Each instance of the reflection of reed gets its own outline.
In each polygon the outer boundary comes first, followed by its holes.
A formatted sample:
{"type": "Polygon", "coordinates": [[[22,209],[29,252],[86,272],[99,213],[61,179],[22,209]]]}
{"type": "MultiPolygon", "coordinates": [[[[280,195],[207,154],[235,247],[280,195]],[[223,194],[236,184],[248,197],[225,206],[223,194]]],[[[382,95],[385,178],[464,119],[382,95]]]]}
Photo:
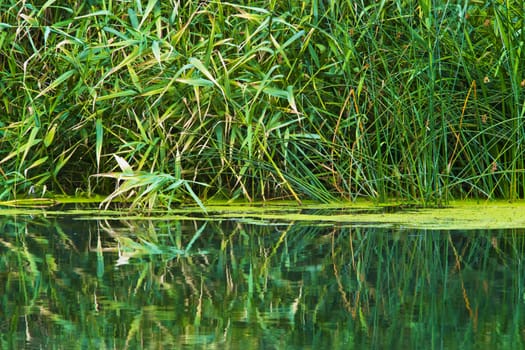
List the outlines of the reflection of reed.
{"type": "Polygon", "coordinates": [[[461,286],[462,295],[464,300],[465,306],[468,312],[469,316],[473,323],[474,330],[478,329],[477,328],[478,314],[478,309],[476,308],[475,312],[472,310],[470,302],[464,282],[461,271],[461,263],[462,257],[458,254],[451,237],[449,233],[448,238],[455,259],[455,263],[454,268],[457,272],[460,280],[461,286]]]}
{"type": "MultiPolygon", "coordinates": [[[[339,291],[345,307],[345,309],[351,313],[353,319],[357,318],[356,317],[356,309],[349,300],[346,292],[342,282],[338,267],[338,265],[334,260],[333,264],[334,276],[337,282],[339,291]]],[[[336,231],[335,229],[331,232],[332,240],[332,250],[331,254],[333,260],[335,257],[335,249],[334,238],[336,231]]],[[[353,255],[352,239],[350,242],[350,248],[352,259],[352,264],[355,271],[355,261],[353,255]]],[[[359,300],[359,290],[356,297],[356,304],[359,300]]]]}
{"type": "MultiPolygon", "coordinates": [[[[427,324],[445,324],[449,327],[456,327],[467,334],[480,328],[480,323],[491,324],[494,317],[494,305],[504,296],[491,294],[487,285],[502,284],[501,278],[489,282],[485,276],[495,276],[488,268],[500,270],[499,265],[507,266],[509,260],[519,263],[516,247],[516,235],[494,237],[494,232],[450,233],[444,235],[436,231],[422,231],[416,234],[407,231],[403,234],[392,234],[373,229],[351,228],[332,231],[331,260],[337,292],[340,296],[341,305],[369,335],[376,334],[387,324],[387,329],[400,329],[409,323],[419,328],[418,334],[430,328],[427,324]],[[494,241],[509,241],[507,253],[501,249],[501,243],[495,245],[494,241]],[[463,273],[463,266],[467,266],[468,274],[463,273]],[[462,304],[466,313],[460,312],[462,304]],[[453,269],[447,267],[451,262],[453,269]],[[346,244],[342,237],[347,238],[346,244]]],[[[397,340],[395,331],[390,337],[382,340],[388,342],[397,340]]],[[[518,276],[510,274],[505,277],[513,279],[518,276]]]]}
{"type": "Polygon", "coordinates": [[[26,316],[33,343],[52,338],[69,345],[67,334],[74,332],[84,339],[103,337],[119,348],[134,347],[148,340],[164,348],[191,346],[237,347],[240,343],[245,348],[282,347],[286,344],[307,345],[315,344],[325,348],[344,348],[350,338],[356,346],[366,344],[373,347],[408,347],[459,338],[481,347],[495,344],[496,337],[474,337],[482,331],[486,333],[498,323],[498,332],[517,343],[521,336],[514,331],[521,322],[523,279],[520,265],[525,246],[525,236],[518,231],[478,231],[466,232],[411,230],[342,226],[316,226],[299,223],[276,226],[234,221],[128,221],[85,222],[74,230],[54,225],[47,229],[33,222],[3,224],[5,233],[0,239],[0,294],[4,296],[0,311],[10,324],[21,325],[8,328],[14,337],[24,337],[16,329],[24,329],[20,315],[26,316]],[[114,264],[123,256],[129,257],[125,264],[114,264]]]}

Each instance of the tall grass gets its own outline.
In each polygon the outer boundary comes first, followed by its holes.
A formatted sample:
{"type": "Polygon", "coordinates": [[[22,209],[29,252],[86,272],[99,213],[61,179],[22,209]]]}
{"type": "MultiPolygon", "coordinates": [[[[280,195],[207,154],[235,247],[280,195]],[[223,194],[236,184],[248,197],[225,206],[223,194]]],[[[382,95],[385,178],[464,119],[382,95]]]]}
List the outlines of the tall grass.
{"type": "Polygon", "coordinates": [[[184,183],[177,191],[190,187],[196,198],[261,199],[286,198],[327,201],[365,197],[380,201],[392,198],[438,204],[452,198],[476,197],[517,199],[524,196],[523,130],[525,74],[522,55],[524,38],[524,1],[308,1],[304,2],[220,1],[97,1],[72,3],[11,1],[0,3],[0,132],[1,200],[35,191],[39,195],[86,192],[116,193],[110,178],[92,175],[113,173],[118,167],[115,155],[125,160],[138,174],[152,173],[144,183],[136,182],[136,192],[149,191],[140,205],[170,204],[154,194],[166,192],[161,179],[184,183]]]}

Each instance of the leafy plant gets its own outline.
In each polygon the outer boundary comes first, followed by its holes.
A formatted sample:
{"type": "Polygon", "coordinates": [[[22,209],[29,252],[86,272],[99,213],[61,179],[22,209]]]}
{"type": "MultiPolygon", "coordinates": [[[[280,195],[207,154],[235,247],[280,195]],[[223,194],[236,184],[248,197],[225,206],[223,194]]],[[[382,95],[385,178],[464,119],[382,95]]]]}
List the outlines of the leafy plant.
{"type": "MultiPolygon", "coordinates": [[[[117,155],[113,155],[122,171],[120,172],[103,173],[92,175],[96,177],[105,177],[115,179],[117,183],[114,191],[110,194],[101,202],[101,206],[105,205],[106,210],[111,202],[117,199],[124,201],[131,199],[131,208],[140,206],[152,209],[160,203],[165,204],[169,210],[173,202],[178,202],[182,201],[178,193],[182,192],[188,194],[205,213],[206,209],[202,202],[192,189],[189,182],[173,175],[161,173],[152,173],[141,171],[134,171],[127,161],[117,155]]],[[[202,186],[206,184],[196,183],[202,186]]]]}
{"type": "MultiPolygon", "coordinates": [[[[136,178],[127,184],[147,207],[175,192],[165,189],[179,185],[194,198],[260,199],[291,198],[300,203],[305,197],[325,202],[366,197],[382,203],[392,198],[432,205],[454,198],[521,198],[524,194],[523,132],[525,74],[522,56],[524,37],[523,1],[450,1],[434,3],[427,0],[361,1],[260,2],[251,0],[167,3],[153,0],[129,2],[90,1],[60,5],[52,1],[28,3],[11,1],[0,3],[0,163],[3,200],[27,194],[29,189],[45,187],[54,194],[85,192],[92,174],[110,174],[115,153],[132,164],[136,178]]],[[[108,181],[96,181],[91,191],[107,195],[116,194],[108,181]]]]}

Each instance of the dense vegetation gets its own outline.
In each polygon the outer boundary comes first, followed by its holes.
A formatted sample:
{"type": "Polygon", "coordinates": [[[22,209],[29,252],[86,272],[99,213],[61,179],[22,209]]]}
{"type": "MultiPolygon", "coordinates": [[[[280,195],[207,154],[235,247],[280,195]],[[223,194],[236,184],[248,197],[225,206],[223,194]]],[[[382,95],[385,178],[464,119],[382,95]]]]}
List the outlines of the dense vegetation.
{"type": "Polygon", "coordinates": [[[185,193],[196,199],[223,198],[267,199],[276,198],[313,199],[323,201],[367,197],[379,201],[395,198],[433,204],[455,197],[520,198],[525,192],[524,164],[525,68],[523,53],[525,38],[525,1],[410,0],[380,1],[254,1],[122,1],[106,0],[72,1],[8,0],[0,2],[0,180],[0,199],[7,199],[37,191],[37,195],[87,193],[111,194],[110,199],[133,193],[136,205],[166,205],[185,193]],[[120,179],[121,186],[115,190],[115,179],[120,179]]]}

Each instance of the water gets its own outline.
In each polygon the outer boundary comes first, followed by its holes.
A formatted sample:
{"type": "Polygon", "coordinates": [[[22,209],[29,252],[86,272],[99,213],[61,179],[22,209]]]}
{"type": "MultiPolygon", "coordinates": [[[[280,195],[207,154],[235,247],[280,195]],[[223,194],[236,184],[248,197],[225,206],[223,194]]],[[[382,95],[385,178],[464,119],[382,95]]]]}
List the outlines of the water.
{"type": "Polygon", "coordinates": [[[237,219],[193,220],[76,220],[71,217],[2,217],[0,240],[0,346],[4,349],[244,349],[411,349],[524,349],[525,335],[524,308],[525,298],[523,260],[525,249],[524,230],[427,230],[388,226],[338,224],[320,225],[305,222],[245,221],[237,219]]]}

